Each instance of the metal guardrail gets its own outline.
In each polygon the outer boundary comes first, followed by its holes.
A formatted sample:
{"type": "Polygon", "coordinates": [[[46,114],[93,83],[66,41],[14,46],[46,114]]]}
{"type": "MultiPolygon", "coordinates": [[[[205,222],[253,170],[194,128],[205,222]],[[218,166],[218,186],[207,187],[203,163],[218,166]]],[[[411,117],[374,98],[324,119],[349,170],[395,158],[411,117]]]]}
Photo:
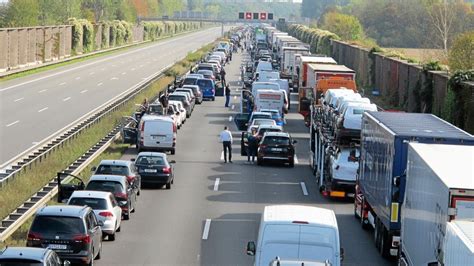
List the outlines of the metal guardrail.
{"type": "Polygon", "coordinates": [[[161,77],[163,72],[170,68],[172,64],[171,64],[153,74],[148,78],[144,80],[95,109],[53,134],[35,147],[41,147],[26,152],[14,158],[2,166],[5,172],[0,174],[0,187],[2,187],[23,170],[35,163],[41,162],[46,157],[53,151],[62,146],[68,141],[72,139],[83,131],[99,121],[106,115],[115,110],[127,102],[130,98],[134,96],[149,84],[155,80],[161,77]]]}

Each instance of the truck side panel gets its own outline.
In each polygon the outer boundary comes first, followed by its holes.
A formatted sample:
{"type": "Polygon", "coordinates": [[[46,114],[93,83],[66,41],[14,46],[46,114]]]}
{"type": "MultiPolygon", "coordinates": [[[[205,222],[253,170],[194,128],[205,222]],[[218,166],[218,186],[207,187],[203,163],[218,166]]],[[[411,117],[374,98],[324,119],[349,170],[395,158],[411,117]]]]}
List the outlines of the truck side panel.
{"type": "Polygon", "coordinates": [[[438,250],[441,249],[443,239],[440,238],[445,230],[445,222],[448,218],[447,211],[447,207],[449,203],[449,188],[438,178],[436,174],[412,148],[409,148],[408,155],[407,176],[416,178],[407,179],[406,190],[406,195],[403,208],[402,217],[401,243],[403,252],[407,258],[411,265],[420,265],[425,263],[438,255],[438,250]],[[427,236],[421,238],[420,236],[427,236]]]}
{"type": "Polygon", "coordinates": [[[443,251],[444,265],[474,265],[474,234],[473,230],[474,226],[474,222],[470,221],[464,221],[462,222],[452,222],[448,223],[447,227],[446,234],[443,251]]]}

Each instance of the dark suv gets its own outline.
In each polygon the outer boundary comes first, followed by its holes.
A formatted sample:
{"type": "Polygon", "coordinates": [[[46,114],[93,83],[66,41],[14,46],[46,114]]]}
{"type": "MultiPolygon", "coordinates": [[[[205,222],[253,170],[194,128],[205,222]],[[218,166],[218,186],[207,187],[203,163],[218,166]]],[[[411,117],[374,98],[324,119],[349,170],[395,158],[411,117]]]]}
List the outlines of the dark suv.
{"type": "Polygon", "coordinates": [[[266,132],[263,137],[259,145],[257,156],[257,164],[262,165],[264,161],[278,161],[288,163],[290,167],[294,167],[295,148],[293,147],[297,140],[292,140],[288,133],[280,132],[266,132]]]}
{"type": "Polygon", "coordinates": [[[47,248],[55,251],[61,259],[77,263],[81,263],[87,265],[93,264],[93,259],[100,259],[100,255],[102,247],[102,235],[101,226],[104,224],[97,219],[93,211],[90,207],[84,206],[61,206],[45,206],[38,211],[30,228],[27,237],[27,247],[34,247],[47,248]]]}
{"type": "Polygon", "coordinates": [[[70,265],[69,261],[62,262],[57,253],[52,250],[48,249],[27,247],[8,247],[3,250],[0,250],[0,265],[3,266],[63,266],[70,265]]]}

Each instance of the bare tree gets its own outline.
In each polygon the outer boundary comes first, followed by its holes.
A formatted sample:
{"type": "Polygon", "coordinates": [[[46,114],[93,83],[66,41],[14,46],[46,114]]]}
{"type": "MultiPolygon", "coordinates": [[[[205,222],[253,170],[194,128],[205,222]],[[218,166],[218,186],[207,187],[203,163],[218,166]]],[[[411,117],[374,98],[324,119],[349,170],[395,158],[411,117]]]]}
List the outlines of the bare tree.
{"type": "Polygon", "coordinates": [[[446,54],[448,51],[448,41],[450,37],[453,23],[455,19],[455,3],[451,0],[428,0],[427,12],[430,18],[433,27],[438,37],[442,43],[442,47],[446,54]]]}

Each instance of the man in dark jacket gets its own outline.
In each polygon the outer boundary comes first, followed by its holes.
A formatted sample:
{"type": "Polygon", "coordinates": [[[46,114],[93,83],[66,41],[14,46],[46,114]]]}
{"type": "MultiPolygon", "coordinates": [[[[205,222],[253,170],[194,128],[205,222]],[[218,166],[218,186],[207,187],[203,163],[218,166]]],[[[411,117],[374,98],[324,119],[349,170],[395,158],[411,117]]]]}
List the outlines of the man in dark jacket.
{"type": "Polygon", "coordinates": [[[248,135],[248,139],[247,152],[248,162],[250,162],[250,157],[252,157],[252,162],[256,161],[255,160],[255,157],[257,153],[258,145],[258,141],[257,134],[255,129],[252,129],[252,130],[251,134],[248,135]]]}
{"type": "Polygon", "coordinates": [[[168,95],[165,91],[165,94],[164,92],[160,98],[160,102],[162,106],[163,114],[164,115],[166,116],[168,112],[168,104],[169,106],[168,101],[169,103],[168,96],[168,95]]]}
{"type": "Polygon", "coordinates": [[[225,89],[225,95],[226,99],[225,103],[225,107],[229,107],[231,92],[229,84],[226,84],[225,89]]]}
{"type": "Polygon", "coordinates": [[[226,82],[225,78],[226,74],[226,72],[222,66],[220,73],[222,86],[225,87],[226,82]]]}

